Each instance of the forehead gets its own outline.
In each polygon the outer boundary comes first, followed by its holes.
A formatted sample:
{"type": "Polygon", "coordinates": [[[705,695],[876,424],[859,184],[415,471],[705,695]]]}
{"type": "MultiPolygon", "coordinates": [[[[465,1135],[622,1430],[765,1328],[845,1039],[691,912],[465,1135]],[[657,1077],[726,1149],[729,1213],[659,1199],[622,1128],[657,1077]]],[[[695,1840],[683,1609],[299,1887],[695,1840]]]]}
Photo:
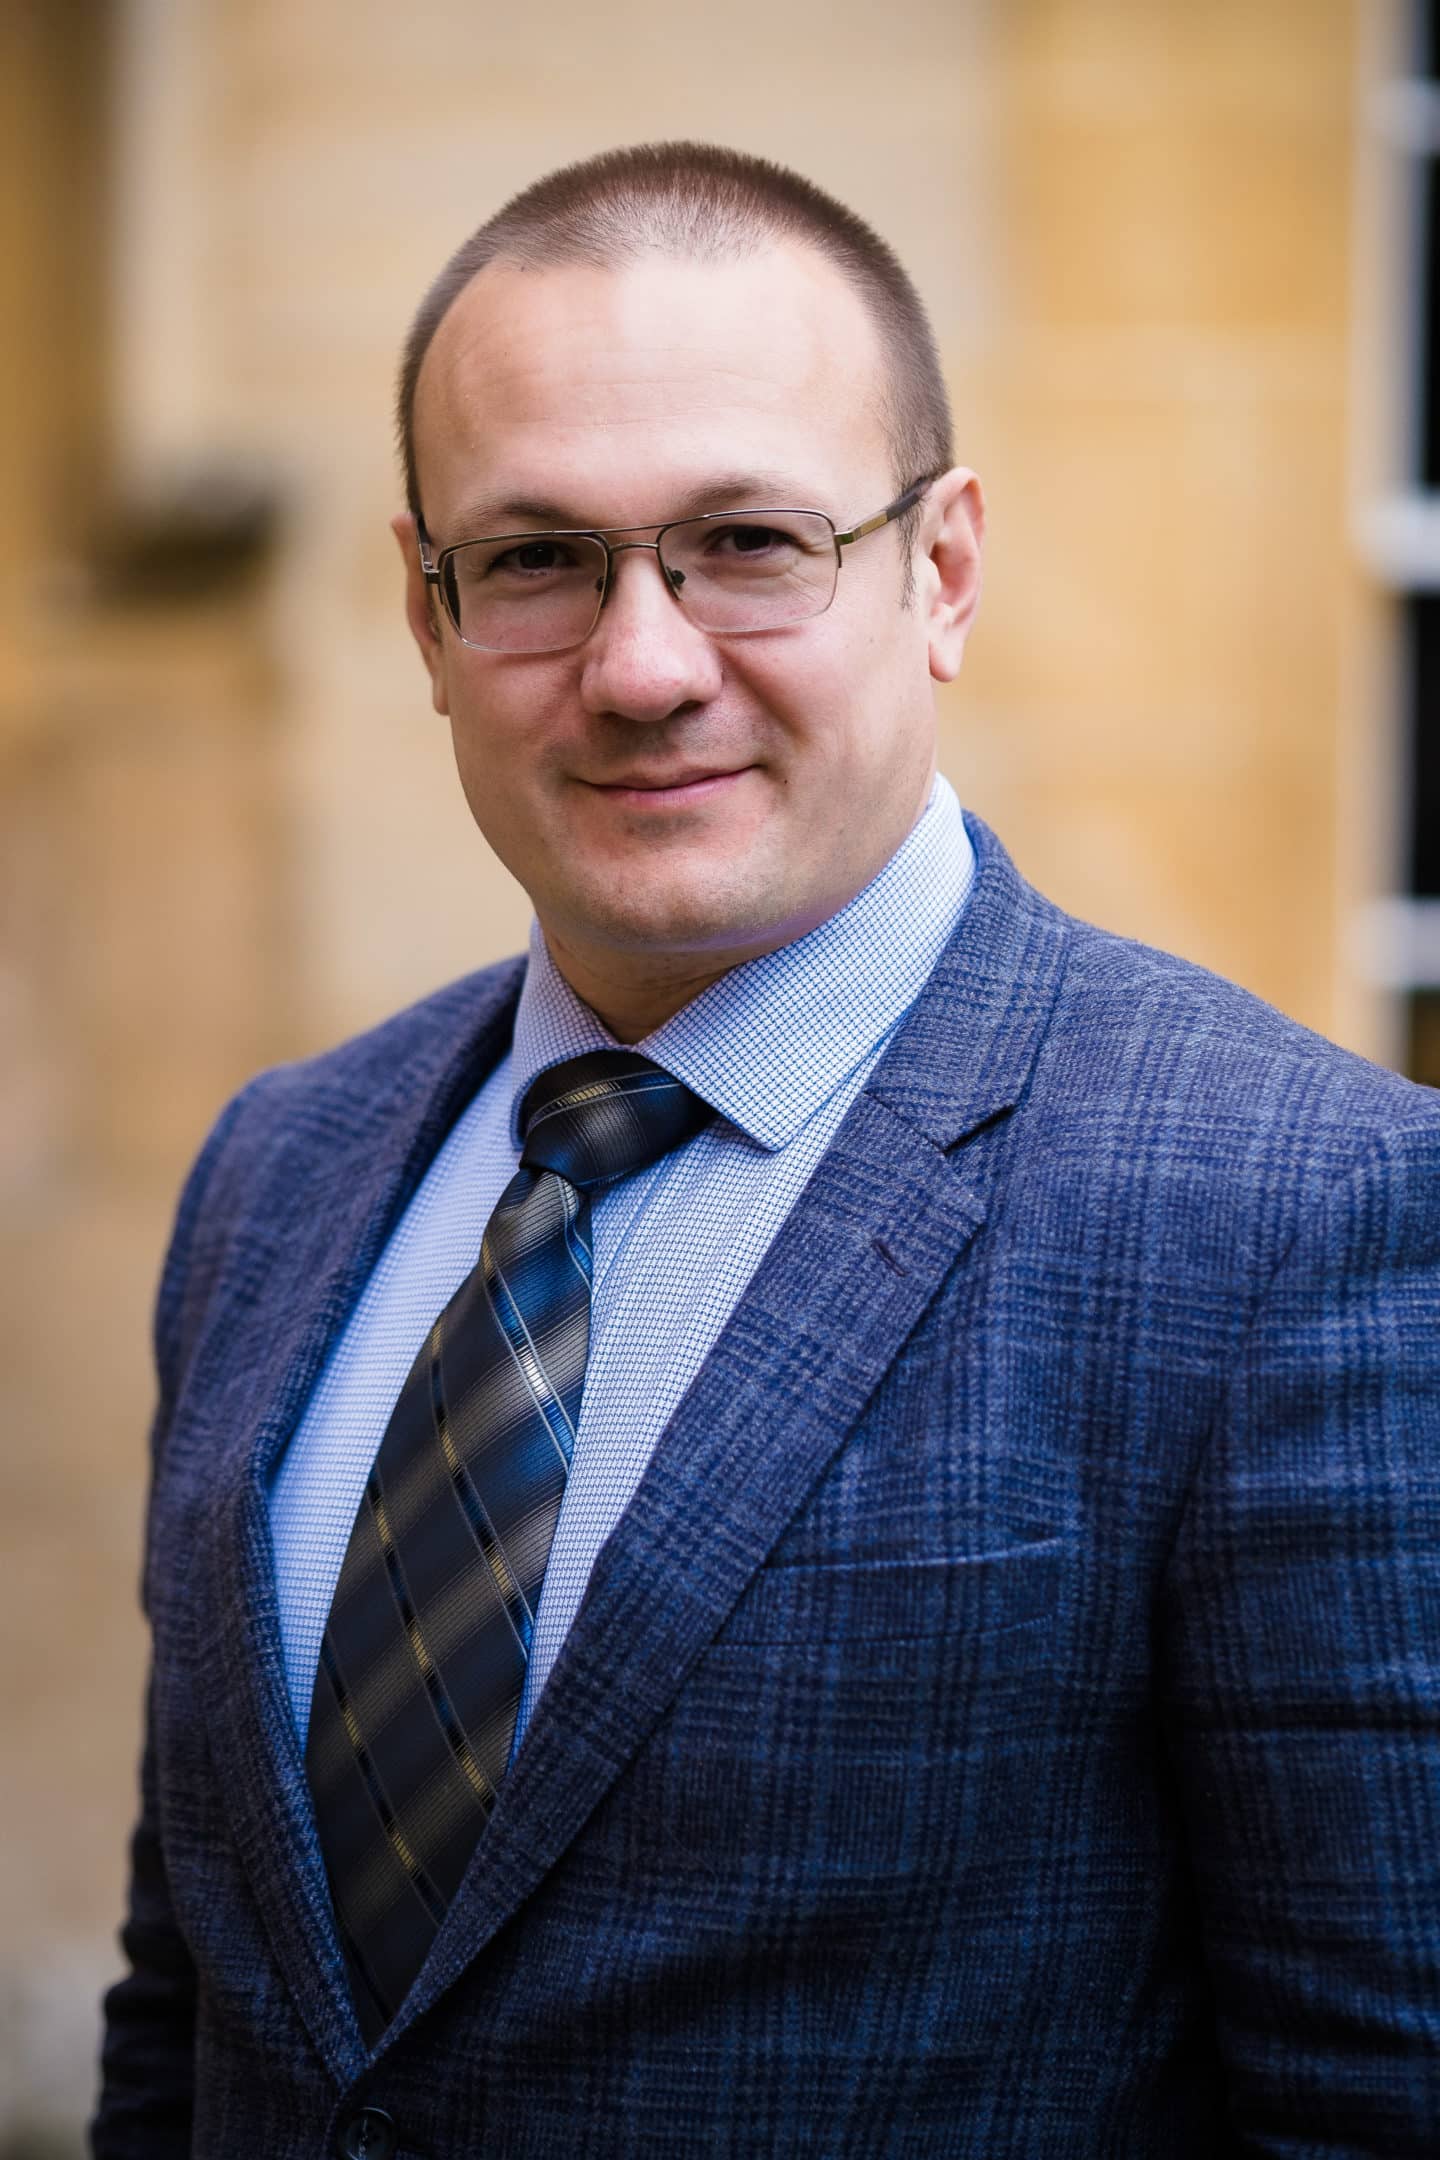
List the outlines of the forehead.
{"type": "Polygon", "coordinates": [[[425,516],[436,532],[464,512],[542,496],[579,522],[639,520],[676,511],[719,472],[790,479],[806,501],[858,514],[855,501],[890,480],[880,343],[870,312],[843,275],[809,249],[776,246],[732,262],[704,263],[652,255],[617,267],[489,265],[457,299],[436,331],[419,380],[413,421],[425,516]]]}

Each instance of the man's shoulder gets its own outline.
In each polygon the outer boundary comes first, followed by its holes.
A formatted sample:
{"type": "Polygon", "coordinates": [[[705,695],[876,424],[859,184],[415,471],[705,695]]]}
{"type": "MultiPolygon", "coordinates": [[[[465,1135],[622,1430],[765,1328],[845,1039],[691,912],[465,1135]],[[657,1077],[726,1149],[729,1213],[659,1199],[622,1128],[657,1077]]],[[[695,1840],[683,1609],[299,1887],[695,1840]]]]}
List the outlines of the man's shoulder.
{"type": "Polygon", "coordinates": [[[1241,1127],[1287,1118],[1352,1128],[1357,1123],[1440,1119],[1440,1094],[1379,1065],[1295,1020],[1250,990],[1182,957],[1067,917],[1070,950],[1046,1051],[1065,1067],[1067,1083],[1084,1095],[1124,1090],[1138,1109],[1161,1097],[1229,1120],[1241,1127]]]}
{"type": "Polygon", "coordinates": [[[1380,1066],[1299,1023],[1242,987],[1180,957],[1066,917],[1067,962],[1033,1078],[1030,1162],[1074,1191],[1090,1214],[1142,1218],[1165,1236],[1174,1258],[1195,1244],[1265,1272],[1286,1249],[1301,1223],[1374,1179],[1434,1223],[1440,1152],[1440,1093],[1380,1066]]]}
{"type": "Polygon", "coordinates": [[[289,1175],[377,1144],[395,1124],[424,1123],[429,1109],[448,1120],[494,1065],[508,1042],[524,966],[522,957],[494,964],[448,984],[371,1027],[317,1054],[273,1066],[254,1076],[223,1109],[191,1174],[191,1185],[204,1184],[212,1206],[227,1186],[253,1197],[275,1174],[289,1175]]]}
{"type": "Polygon", "coordinates": [[[264,1115],[284,1119],[324,1104],[367,1103],[402,1079],[417,1081],[430,1072],[439,1072],[466,1044],[485,1039],[495,1025],[511,1016],[525,969],[523,957],[512,957],[450,982],[368,1028],[310,1056],[270,1067],[250,1081],[240,1095],[264,1115]]]}
{"type": "Polygon", "coordinates": [[[513,958],[446,985],[377,1025],[316,1055],[263,1070],[233,1097],[214,1124],[183,1188],[163,1277],[156,1323],[162,1370],[228,1268],[250,1280],[249,1248],[295,1235],[308,1216],[335,1206],[354,1189],[406,1178],[410,1155],[426,1158],[508,1046],[524,961],[513,958]]]}
{"type": "Polygon", "coordinates": [[[973,1016],[986,1014],[985,1048],[1024,1035],[1034,1054],[1023,1091],[1032,1106],[1043,1106],[1042,1129],[1068,1144],[1082,1126],[1094,1144],[1115,1152],[1142,1144],[1154,1155],[1177,1149],[1193,1161],[1264,1157],[1264,1153],[1353,1156],[1357,1137],[1401,1125],[1440,1126],[1440,1095],[1307,1028],[1254,993],[1192,961],[1071,916],[1025,881],[992,831],[967,818],[977,855],[977,880],[946,959],[932,980],[939,995],[931,1009],[942,1025],[928,1033],[959,1060],[974,1055],[973,1016]]]}
{"type": "MultiPolygon", "coordinates": [[[[1391,1234],[1417,1237],[1428,1251],[1440,1228],[1440,1094],[1332,1042],[1245,989],[1192,962],[1079,920],[1021,883],[1010,920],[1019,927],[1010,949],[1038,958],[1019,967],[1009,983],[1020,1027],[1027,1001],[1044,1003],[1034,1055],[1015,1101],[1009,1153],[1012,1219],[1029,1224],[1069,1265],[1077,1251],[1142,1254],[1180,1280],[1264,1282],[1306,1223],[1319,1224],[1367,1193],[1382,1193],[1391,1234]]],[[[939,1039],[958,1060],[971,1056],[961,999],[939,1039]]]]}

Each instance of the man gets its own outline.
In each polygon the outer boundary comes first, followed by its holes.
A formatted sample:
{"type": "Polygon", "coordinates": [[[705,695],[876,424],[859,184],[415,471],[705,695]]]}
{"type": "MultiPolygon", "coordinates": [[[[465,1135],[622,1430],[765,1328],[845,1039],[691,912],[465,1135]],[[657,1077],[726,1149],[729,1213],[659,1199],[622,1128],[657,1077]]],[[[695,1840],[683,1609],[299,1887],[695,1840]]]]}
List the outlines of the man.
{"type": "Polygon", "coordinates": [[[1440,2151],[1440,1362],[1440,1105],[1194,969],[1069,920],[1034,893],[936,775],[932,684],[957,674],[978,595],[981,491],[952,455],[939,371],[917,299],[882,243],[803,180],[728,152],[673,144],[614,154],[539,182],[464,247],[421,307],[401,378],[408,617],[479,828],[535,901],[529,962],[482,971],[326,1058],[260,1078],[223,1115],[186,1189],[158,1306],[161,1391],[146,1586],[156,1650],[125,1978],[111,1994],[97,2155],[888,2153],[1006,2156],[1440,2151]]]}

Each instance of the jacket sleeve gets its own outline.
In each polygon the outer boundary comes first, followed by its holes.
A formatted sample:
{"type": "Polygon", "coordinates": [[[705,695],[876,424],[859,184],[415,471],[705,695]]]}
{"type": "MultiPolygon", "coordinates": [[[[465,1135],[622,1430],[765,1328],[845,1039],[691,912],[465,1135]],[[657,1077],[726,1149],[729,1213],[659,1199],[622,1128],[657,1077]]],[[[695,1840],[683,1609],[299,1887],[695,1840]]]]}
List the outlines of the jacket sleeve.
{"type": "MultiPolygon", "coordinates": [[[[191,2150],[196,1983],[193,1963],[172,1911],[163,1843],[160,1800],[163,1778],[155,1756],[147,1698],[146,1734],[141,1767],[140,1815],[132,1839],[128,1909],[119,1940],[129,1969],[105,1997],[100,2092],[89,2135],[96,2160],[187,2160],[191,2150]]],[[[153,1427],[149,1519],[153,1526],[164,1473],[166,1444],[188,1349],[205,1297],[204,1273],[193,1264],[198,1232],[213,1173],[244,1096],[240,1096],[222,1114],[186,1182],[161,1280],[155,1319],[155,1349],[160,1394],[153,1427]]],[[[153,1551],[148,1533],[142,1598],[148,1614],[153,1551]]]]}
{"type": "Polygon", "coordinates": [[[132,1840],[128,1913],[119,1938],[129,1969],[105,1997],[100,2096],[90,2135],[95,2160],[189,2160],[193,2109],[194,1967],[171,1910],[157,1811],[153,1752],[147,1740],[141,1771],[141,1812],[132,1840]]]}
{"type": "Polygon", "coordinates": [[[1167,1709],[1239,2151],[1251,2154],[1433,2156],[1440,2151],[1440,1119],[1420,1096],[1414,1122],[1369,1144],[1363,1162],[1315,1203],[1261,1300],[1181,1521],[1163,1607],[1167,1709]]]}

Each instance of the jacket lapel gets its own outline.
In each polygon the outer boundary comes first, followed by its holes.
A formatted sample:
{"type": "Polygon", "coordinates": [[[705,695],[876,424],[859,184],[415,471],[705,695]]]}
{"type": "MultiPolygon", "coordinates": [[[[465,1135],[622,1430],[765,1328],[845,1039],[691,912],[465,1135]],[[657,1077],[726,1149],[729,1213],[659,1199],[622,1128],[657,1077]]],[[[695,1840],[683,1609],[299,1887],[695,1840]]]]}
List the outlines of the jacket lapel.
{"type": "Polygon", "coordinates": [[[520,974],[519,964],[478,986],[463,985],[430,1046],[360,1094],[340,1087],[325,1106],[324,1170],[306,1180],[301,1155],[292,1183],[244,1233],[244,1253],[231,1258],[232,1273],[264,1284],[264,1344],[247,1340],[245,1317],[222,1309],[196,1359],[223,1373],[206,1414],[214,1432],[215,1495],[204,1530],[199,1649],[214,1766],[242,1860],[251,1878],[274,1954],[318,2051],[337,2080],[348,2081],[365,2058],[340,1952],[299,1743],[285,1686],[266,1495],[271,1471],[384,1245],[454,1119],[508,1044],[520,974]]]}
{"type": "Polygon", "coordinates": [[[978,859],[976,883],[957,934],[790,1216],[666,1431],[627,1511],[606,1545],[471,1866],[415,1986],[381,2046],[386,2048],[458,1977],[556,1861],[662,1715],[775,1541],[844,1441],[942,1282],[984,1221],[989,1156],[962,1144],[1019,1102],[1059,984],[1066,939],[1065,919],[1025,887],[992,834],[970,819],[978,859]]]}

